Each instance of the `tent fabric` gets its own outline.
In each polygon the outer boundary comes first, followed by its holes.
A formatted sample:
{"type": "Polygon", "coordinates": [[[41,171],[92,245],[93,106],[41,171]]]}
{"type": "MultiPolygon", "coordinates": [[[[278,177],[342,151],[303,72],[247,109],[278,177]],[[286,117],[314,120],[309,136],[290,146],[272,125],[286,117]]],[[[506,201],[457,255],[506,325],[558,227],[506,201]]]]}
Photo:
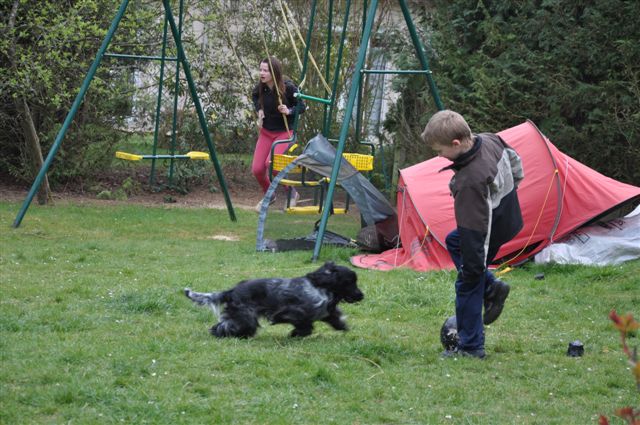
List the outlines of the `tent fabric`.
{"type": "Polygon", "coordinates": [[[542,263],[595,265],[599,266],[616,265],[640,258],[640,206],[638,206],[633,213],[621,218],[616,218],[605,221],[599,221],[593,224],[579,228],[561,240],[546,247],[535,255],[535,263],[542,263]]]}
{"type": "MultiPolygon", "coordinates": [[[[264,239],[264,230],[268,209],[277,187],[281,180],[294,168],[299,165],[308,168],[324,177],[331,177],[337,151],[322,134],[318,134],[308,142],[302,153],[275,176],[263,198],[259,214],[256,241],[256,251],[272,251],[278,248],[277,244],[270,240],[264,239]]],[[[394,209],[385,197],[361,174],[346,159],[341,158],[338,172],[337,181],[349,194],[357,205],[363,220],[370,226],[396,217],[394,209]]],[[[303,247],[309,244],[298,241],[299,243],[290,242],[289,247],[303,247]]],[[[322,243],[330,243],[325,234],[322,243]]],[[[286,243],[280,240],[280,247],[286,247],[286,243]]]]}
{"type": "MultiPolygon", "coordinates": [[[[337,183],[343,187],[353,199],[357,206],[364,221],[369,225],[383,221],[395,215],[395,211],[383,194],[378,191],[373,184],[345,159],[341,158],[337,179],[337,183]]],[[[295,162],[325,177],[331,176],[336,153],[336,149],[322,134],[318,134],[307,143],[302,154],[296,158],[295,162]]]]}
{"type": "MultiPolygon", "coordinates": [[[[508,262],[513,264],[526,260],[556,240],[562,238],[581,226],[626,203],[640,198],[640,187],[625,184],[605,176],[584,165],[558,150],[538,129],[532,122],[528,121],[497,133],[520,154],[523,164],[525,176],[519,187],[518,192],[525,226],[517,236],[501,248],[496,257],[496,263],[508,262]]],[[[450,170],[439,171],[451,162],[443,158],[433,158],[400,171],[397,199],[398,218],[401,246],[378,254],[357,255],[351,258],[352,264],[359,267],[381,270],[388,270],[398,267],[407,267],[420,271],[455,268],[445,247],[445,236],[456,227],[452,201],[447,184],[454,173],[450,170]]]]}

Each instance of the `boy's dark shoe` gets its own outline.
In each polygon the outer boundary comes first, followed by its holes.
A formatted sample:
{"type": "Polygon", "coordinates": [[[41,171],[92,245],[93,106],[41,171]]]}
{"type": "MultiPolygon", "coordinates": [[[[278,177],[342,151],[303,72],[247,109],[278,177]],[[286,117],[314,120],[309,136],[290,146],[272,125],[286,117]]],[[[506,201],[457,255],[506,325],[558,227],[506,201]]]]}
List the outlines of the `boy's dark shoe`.
{"type": "Polygon", "coordinates": [[[503,309],[505,301],[509,294],[510,290],[510,286],[497,278],[484,298],[484,314],[483,321],[484,325],[489,325],[498,319],[503,309]]]}
{"type": "Polygon", "coordinates": [[[452,350],[446,350],[442,352],[441,357],[445,358],[464,357],[471,357],[481,359],[485,358],[486,354],[484,349],[468,350],[464,349],[456,348],[452,350]]]}

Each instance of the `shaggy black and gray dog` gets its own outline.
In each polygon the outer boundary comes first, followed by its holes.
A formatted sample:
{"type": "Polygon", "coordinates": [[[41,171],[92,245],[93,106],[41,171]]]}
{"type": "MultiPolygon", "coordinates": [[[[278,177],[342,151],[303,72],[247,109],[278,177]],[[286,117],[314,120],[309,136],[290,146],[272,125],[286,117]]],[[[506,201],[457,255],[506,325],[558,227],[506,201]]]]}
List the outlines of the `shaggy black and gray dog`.
{"type": "Polygon", "coordinates": [[[290,278],[269,278],[246,280],[239,283],[231,289],[222,292],[200,293],[185,289],[185,295],[197,304],[210,306],[220,321],[210,329],[210,333],[217,337],[236,337],[245,338],[254,336],[259,325],[258,319],[263,316],[273,324],[288,323],[295,326],[289,336],[296,337],[304,337],[312,334],[314,322],[319,320],[327,323],[337,330],[347,330],[347,326],[338,307],[338,303],[342,301],[353,303],[363,300],[364,296],[357,285],[357,274],[347,267],[328,262],[317,270],[302,277],[290,278]],[[225,305],[221,315],[218,309],[220,305],[225,305]]]}

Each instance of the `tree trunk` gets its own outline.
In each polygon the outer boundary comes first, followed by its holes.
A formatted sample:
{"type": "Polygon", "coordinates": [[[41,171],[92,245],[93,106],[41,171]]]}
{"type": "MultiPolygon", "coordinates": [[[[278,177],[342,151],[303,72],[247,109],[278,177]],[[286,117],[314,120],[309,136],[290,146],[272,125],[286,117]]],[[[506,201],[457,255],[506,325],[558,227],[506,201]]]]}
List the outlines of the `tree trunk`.
{"type": "Polygon", "coordinates": [[[396,189],[398,182],[399,174],[399,170],[403,167],[406,161],[406,151],[402,143],[398,141],[394,144],[394,156],[393,163],[392,176],[391,187],[396,189]]]}
{"type": "MultiPolygon", "coordinates": [[[[15,106],[18,113],[22,128],[25,142],[29,156],[32,162],[32,167],[36,176],[43,164],[43,159],[40,142],[26,98],[21,96],[15,99],[15,106]]],[[[19,0],[14,0],[8,22],[8,34],[12,38],[8,53],[9,59],[13,69],[16,70],[17,66],[15,58],[15,48],[16,42],[14,32],[15,24],[18,11],[19,0]]],[[[50,188],[47,176],[45,175],[38,194],[37,199],[40,205],[46,204],[50,197],[50,188]]]]}
{"type": "MultiPolygon", "coordinates": [[[[32,167],[35,177],[43,165],[43,157],[40,142],[26,98],[21,98],[15,102],[17,110],[20,116],[20,120],[27,149],[32,162],[32,167]]],[[[50,187],[46,173],[37,195],[37,200],[40,205],[45,205],[50,198],[50,187]]]]}

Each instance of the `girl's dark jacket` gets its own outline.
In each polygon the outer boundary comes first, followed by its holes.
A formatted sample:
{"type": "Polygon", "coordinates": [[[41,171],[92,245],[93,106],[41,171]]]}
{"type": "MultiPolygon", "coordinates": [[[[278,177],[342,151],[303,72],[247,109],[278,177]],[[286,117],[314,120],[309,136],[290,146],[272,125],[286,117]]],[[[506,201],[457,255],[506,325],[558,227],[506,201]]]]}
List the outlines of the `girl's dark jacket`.
{"type": "Polygon", "coordinates": [[[517,153],[498,136],[491,133],[476,134],[472,148],[454,160],[453,164],[444,169],[453,169],[454,174],[448,186],[454,199],[454,208],[457,227],[460,237],[463,267],[462,278],[465,283],[474,284],[479,281],[485,270],[487,253],[491,251],[495,252],[499,247],[513,238],[524,226],[516,190],[519,183],[524,177],[521,160],[517,153]]]}
{"type": "MultiPolygon", "coordinates": [[[[277,110],[278,102],[278,97],[275,88],[272,91],[266,84],[262,84],[263,88],[262,99],[262,106],[260,102],[259,90],[260,84],[257,84],[254,88],[252,94],[252,98],[256,112],[262,108],[264,112],[264,117],[262,125],[266,130],[275,131],[286,131],[283,115],[277,110]]],[[[285,94],[280,94],[282,102],[289,108],[291,113],[286,116],[289,129],[291,129],[293,125],[295,114],[304,112],[306,108],[304,102],[300,99],[293,96],[299,91],[293,82],[285,79],[285,94]]]]}

